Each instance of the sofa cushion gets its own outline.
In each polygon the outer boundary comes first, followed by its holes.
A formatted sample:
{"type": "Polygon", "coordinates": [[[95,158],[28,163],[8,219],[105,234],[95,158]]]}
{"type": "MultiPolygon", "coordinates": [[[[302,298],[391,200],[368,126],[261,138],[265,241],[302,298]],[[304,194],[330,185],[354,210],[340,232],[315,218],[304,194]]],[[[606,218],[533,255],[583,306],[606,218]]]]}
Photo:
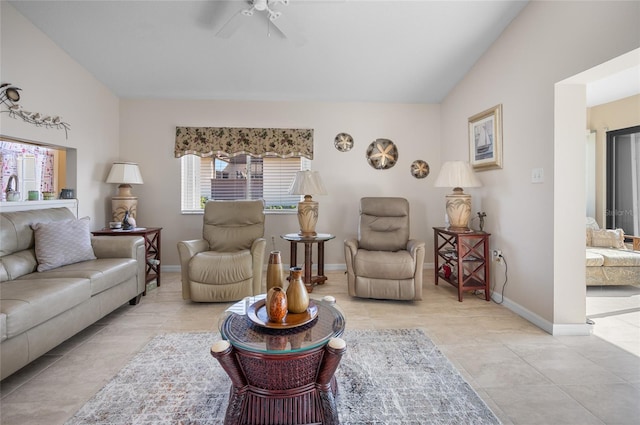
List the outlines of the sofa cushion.
{"type": "Polygon", "coordinates": [[[138,265],[136,260],[131,258],[105,258],[76,263],[39,273],[34,273],[20,278],[19,280],[30,279],[71,278],[82,278],[90,280],[91,290],[91,296],[118,285],[136,275],[138,265]]]}
{"type": "Polygon", "coordinates": [[[410,279],[414,278],[415,264],[413,259],[408,251],[398,251],[394,252],[384,251],[371,251],[359,249],[356,254],[354,260],[354,271],[357,276],[381,279],[390,279],[395,280],[410,279]]]}
{"type": "Polygon", "coordinates": [[[0,214],[0,240],[2,240],[2,244],[0,244],[0,256],[3,256],[27,249],[33,249],[34,241],[33,231],[30,224],[55,221],[75,219],[73,213],[67,208],[62,207],[60,208],[51,208],[36,210],[9,212],[4,212],[0,214]]]}
{"type": "Polygon", "coordinates": [[[58,267],[83,261],[92,260],[96,258],[91,244],[91,240],[88,217],[77,220],[67,220],[55,222],[41,223],[32,224],[35,240],[35,252],[38,263],[37,271],[41,272],[53,269],[58,267]]]}
{"type": "Polygon", "coordinates": [[[365,197],[360,200],[360,218],[358,230],[358,242],[359,248],[372,251],[397,251],[406,249],[410,234],[409,203],[405,198],[382,197],[365,197]]]}
{"type": "Polygon", "coordinates": [[[4,256],[0,258],[0,282],[2,282],[15,279],[21,276],[35,272],[37,268],[37,262],[33,248],[28,250],[19,251],[15,253],[4,256]]]}
{"type": "Polygon", "coordinates": [[[91,285],[88,279],[53,278],[49,279],[21,279],[2,283],[2,291],[0,295],[0,312],[6,314],[6,328],[7,338],[12,338],[82,303],[90,298],[91,285]]]}
{"type": "Polygon", "coordinates": [[[586,252],[586,266],[589,267],[599,267],[603,265],[604,263],[604,257],[600,254],[596,252],[595,252],[591,249],[587,249],[586,252]]]}
{"type": "Polygon", "coordinates": [[[597,230],[592,230],[591,235],[591,246],[596,247],[603,247],[620,248],[625,249],[626,247],[624,244],[624,231],[621,229],[601,229],[597,230]]]}
{"type": "Polygon", "coordinates": [[[588,248],[587,253],[599,255],[603,257],[603,261],[602,266],[609,267],[640,267],[640,252],[620,249],[602,248],[588,248]]]}
{"type": "Polygon", "coordinates": [[[244,250],[238,252],[230,253],[209,251],[196,254],[190,261],[189,266],[189,280],[200,283],[213,284],[226,284],[240,282],[250,279],[253,275],[253,259],[249,250],[244,250]]]}

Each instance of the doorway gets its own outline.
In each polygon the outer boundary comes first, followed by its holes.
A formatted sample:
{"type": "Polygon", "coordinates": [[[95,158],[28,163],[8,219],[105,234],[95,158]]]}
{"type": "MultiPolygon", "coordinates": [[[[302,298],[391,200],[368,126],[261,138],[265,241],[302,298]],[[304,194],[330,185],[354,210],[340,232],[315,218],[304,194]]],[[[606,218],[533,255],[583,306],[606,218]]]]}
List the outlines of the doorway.
{"type": "Polygon", "coordinates": [[[606,167],[606,228],[611,229],[622,228],[627,235],[640,235],[640,215],[639,211],[640,189],[640,126],[607,132],[606,150],[607,154],[606,167]]]}

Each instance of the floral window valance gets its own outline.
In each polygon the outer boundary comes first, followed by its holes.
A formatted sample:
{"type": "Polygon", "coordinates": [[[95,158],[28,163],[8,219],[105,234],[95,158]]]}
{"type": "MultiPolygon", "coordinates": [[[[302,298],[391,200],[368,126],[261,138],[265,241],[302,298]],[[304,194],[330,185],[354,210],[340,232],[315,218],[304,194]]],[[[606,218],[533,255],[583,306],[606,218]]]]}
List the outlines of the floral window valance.
{"type": "Polygon", "coordinates": [[[204,157],[219,154],[234,156],[242,154],[247,154],[257,157],[261,157],[275,155],[283,158],[294,157],[304,157],[313,160],[313,129],[248,128],[212,127],[176,127],[176,138],[174,156],[178,158],[188,154],[192,154],[204,157]]]}

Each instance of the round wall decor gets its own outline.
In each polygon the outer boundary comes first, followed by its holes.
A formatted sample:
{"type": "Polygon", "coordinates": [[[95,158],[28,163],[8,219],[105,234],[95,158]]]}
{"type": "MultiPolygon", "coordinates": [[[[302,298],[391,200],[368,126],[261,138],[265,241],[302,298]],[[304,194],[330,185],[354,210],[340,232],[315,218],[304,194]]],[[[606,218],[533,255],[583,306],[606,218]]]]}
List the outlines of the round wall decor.
{"type": "Polygon", "coordinates": [[[391,140],[385,139],[377,139],[369,145],[366,152],[367,161],[374,169],[388,169],[394,166],[398,159],[398,151],[396,145],[391,140]]]}
{"type": "Polygon", "coordinates": [[[352,136],[347,133],[339,133],[334,140],[334,145],[337,150],[341,152],[346,152],[351,150],[353,146],[354,142],[352,136]]]}
{"type": "Polygon", "coordinates": [[[430,172],[430,167],[425,161],[421,160],[415,160],[411,165],[411,174],[416,178],[420,179],[424,178],[428,176],[430,172]]]}

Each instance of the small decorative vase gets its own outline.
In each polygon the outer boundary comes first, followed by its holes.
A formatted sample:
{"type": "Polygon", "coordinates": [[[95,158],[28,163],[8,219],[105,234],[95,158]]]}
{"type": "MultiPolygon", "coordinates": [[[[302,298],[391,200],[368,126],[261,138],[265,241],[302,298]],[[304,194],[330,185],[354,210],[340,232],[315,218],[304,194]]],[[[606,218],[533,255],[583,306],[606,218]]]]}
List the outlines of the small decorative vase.
{"type": "Polygon", "coordinates": [[[283,269],[281,259],[281,255],[280,251],[271,251],[268,262],[266,277],[266,288],[267,292],[274,287],[279,287],[284,288],[283,283],[283,269]]]}
{"type": "Polygon", "coordinates": [[[267,294],[266,303],[266,309],[268,320],[271,322],[279,323],[283,321],[288,311],[288,297],[284,290],[280,287],[277,286],[270,289],[267,294]]]}
{"type": "Polygon", "coordinates": [[[286,292],[288,304],[288,311],[291,313],[302,313],[306,311],[309,305],[309,295],[302,279],[302,267],[292,267],[290,270],[290,278],[289,285],[286,292]]]}

